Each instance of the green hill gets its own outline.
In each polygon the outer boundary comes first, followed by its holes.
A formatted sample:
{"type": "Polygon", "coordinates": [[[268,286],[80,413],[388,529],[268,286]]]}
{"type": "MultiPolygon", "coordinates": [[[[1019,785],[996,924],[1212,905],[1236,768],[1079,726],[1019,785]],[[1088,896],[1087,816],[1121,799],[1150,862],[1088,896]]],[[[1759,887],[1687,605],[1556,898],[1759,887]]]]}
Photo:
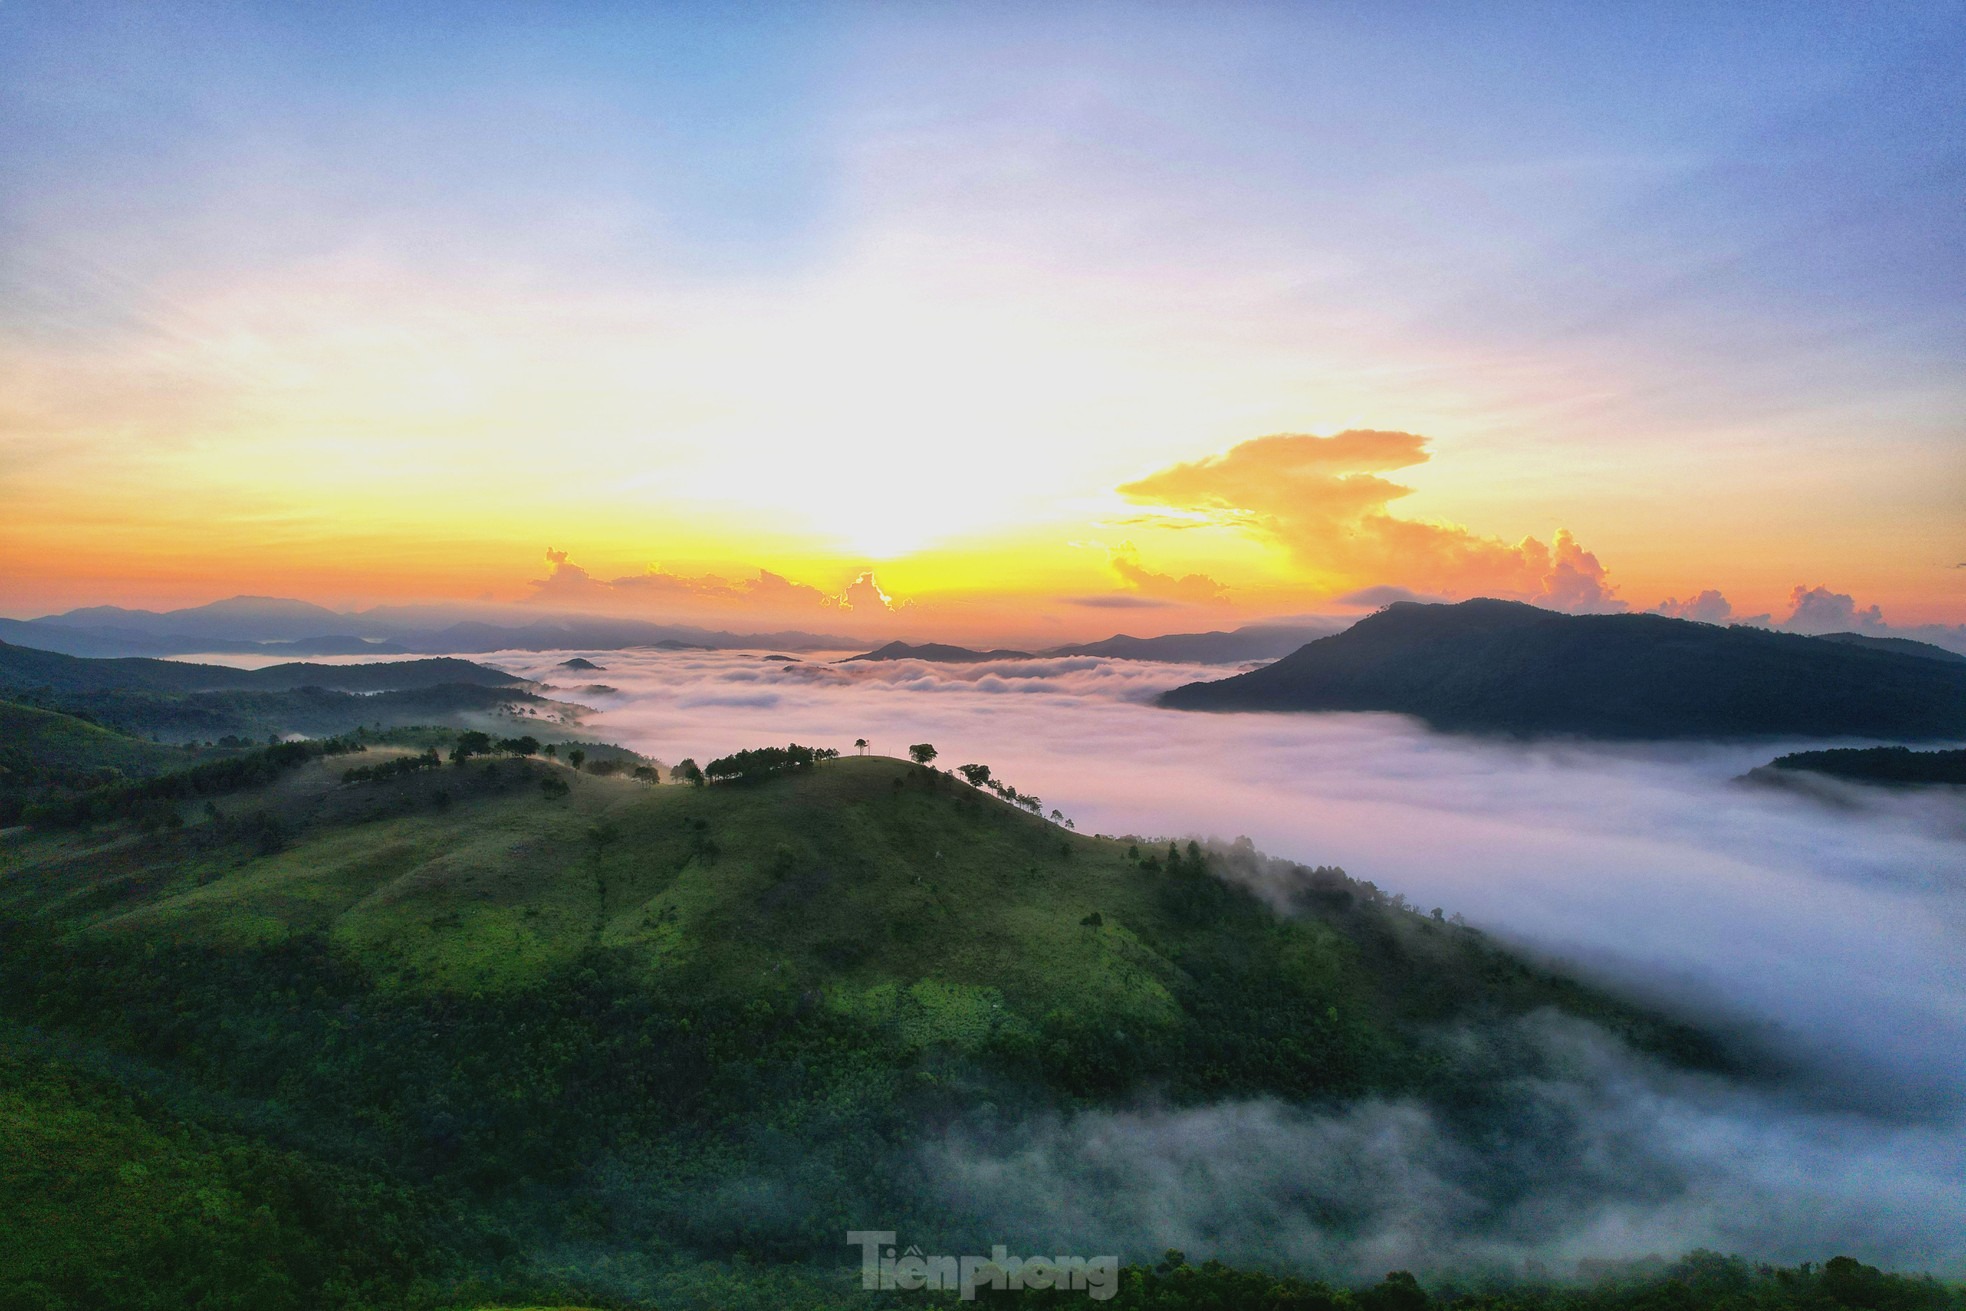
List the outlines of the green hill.
{"type": "Polygon", "coordinates": [[[16,823],[24,806],[51,793],[83,789],[125,777],[144,777],[192,765],[208,753],[163,745],[131,737],[71,715],[0,700],[0,828],[16,823]]]}
{"type": "Polygon", "coordinates": [[[1564,734],[1635,739],[1791,735],[1928,739],[1966,736],[1966,666],[1889,650],[1743,627],[1727,628],[1646,614],[1565,615],[1518,603],[1484,599],[1452,605],[1397,603],[1341,633],[1315,641],[1271,665],[1221,681],[1188,684],[1163,694],[1160,705],[1186,710],[1389,711],[1416,716],[1439,730],[1516,734],[1564,734]]]}
{"type": "Polygon", "coordinates": [[[122,734],[74,716],[0,700],[0,766],[15,776],[55,773],[88,772],[110,769],[129,775],[145,775],[182,767],[196,759],[183,749],[168,747],[122,734]]]}
{"type": "Polygon", "coordinates": [[[413,1185],[456,1200],[488,1227],[516,1226],[528,1251],[575,1240],[728,1257],[831,1256],[853,1215],[898,1214],[938,1222],[902,1165],[923,1127],[988,1101],[1007,1111],[1124,1098],[1151,1088],[1180,1101],[1265,1092],[1294,1099],[1440,1087],[1442,1064],[1424,1035],[1443,1020],[1485,1024],[1549,1005],[1592,1017],[1646,1047],[1696,1061],[1712,1054],[1697,1036],[1512,957],[1469,930],[1409,911],[1335,870],[1304,871],[1304,912],[1285,918],[1209,871],[1222,857],[1072,834],[942,774],[893,760],[854,757],[753,785],[658,786],[527,758],[474,761],[358,783],[342,776],[412,752],[377,748],[286,767],[270,785],[181,804],[182,825],[35,833],[0,846],[0,993],[12,1018],[145,1079],[174,1112],[346,1169],[387,1161],[413,1185]]]}
{"type": "MultiPolygon", "coordinates": [[[[358,755],[306,756],[185,795],[173,824],[30,831],[0,843],[0,1158],[0,1305],[25,1304],[27,1280],[61,1306],[866,1305],[840,1255],[841,1233],[874,1217],[954,1243],[971,1221],[921,1185],[916,1151],[936,1126],[979,1115],[1005,1121],[1149,1095],[1179,1104],[1263,1093],[1298,1102],[1394,1091],[1506,1114],[1508,1057],[1471,1080],[1436,1034],[1505,1031],[1511,1018],[1548,1006],[1586,1017],[1673,1061],[1726,1064],[1700,1035],[1515,957],[1478,934],[1326,868],[1298,870],[1299,900],[1283,915],[1219,875],[1258,856],[1076,835],[935,771],[883,758],[842,758],[752,784],[658,785],[533,757],[425,764],[415,745],[372,744],[358,755]],[[148,1272],[151,1302],[129,1300],[129,1269],[148,1272]]],[[[1133,1273],[1133,1306],[1242,1305],[1267,1279],[1178,1267],[1133,1273]]],[[[1351,1306],[1350,1296],[1298,1283],[1288,1305],[1351,1306]]]]}

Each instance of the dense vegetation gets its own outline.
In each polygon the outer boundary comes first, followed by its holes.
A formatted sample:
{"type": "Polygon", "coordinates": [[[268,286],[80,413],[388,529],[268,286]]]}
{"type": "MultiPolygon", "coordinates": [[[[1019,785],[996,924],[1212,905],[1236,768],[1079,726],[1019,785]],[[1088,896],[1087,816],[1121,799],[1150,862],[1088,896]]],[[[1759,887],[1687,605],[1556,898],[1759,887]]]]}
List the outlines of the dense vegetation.
{"type": "Polygon", "coordinates": [[[0,700],[0,829],[17,823],[28,805],[108,785],[131,776],[139,777],[188,766],[210,753],[193,749],[170,747],[131,737],[75,716],[0,700]]]}
{"type": "Polygon", "coordinates": [[[784,773],[808,771],[823,761],[837,758],[839,753],[832,748],[812,748],[793,743],[784,748],[768,747],[741,750],[729,756],[713,759],[701,768],[701,777],[708,782],[756,783],[784,773]]]}
{"type": "Polygon", "coordinates": [[[1914,751],[1904,747],[1875,747],[1820,750],[1787,754],[1771,762],[1770,769],[1807,772],[1867,783],[1906,785],[1913,784],[1941,784],[1966,785],[1966,750],[1914,751]]]}
{"type": "Polygon", "coordinates": [[[1189,710],[1389,711],[1415,715],[1439,730],[1517,734],[1572,734],[1618,738],[1736,737],[1769,735],[1860,736],[1926,739],[1966,736],[1966,666],[1892,651],[1746,627],[1724,628],[1651,614],[1565,615],[1518,603],[1483,599],[1453,605],[1395,604],[1336,635],[1317,640],[1272,665],[1220,681],[1188,684],[1162,695],[1161,705],[1189,710]]]}
{"type": "MultiPolygon", "coordinates": [[[[428,732],[368,735],[354,765],[331,743],[264,748],[140,786],[143,814],[106,807],[0,844],[0,1307],[758,1306],[908,1306],[953,1296],[860,1293],[840,1236],[875,1215],[969,1251],[982,1241],[911,1168],[924,1132],[961,1117],[1015,1118],[1153,1094],[1178,1104],[1266,1092],[1294,1100],[1402,1089],[1479,1116],[1495,1088],[1429,1035],[1557,1007],[1682,1063],[1721,1063],[1704,1038],[1518,959],[1476,933],[1330,869],[1290,869],[1298,913],[1283,917],[1221,873],[1256,854],[1073,835],[927,765],[779,747],[739,754],[780,766],[707,787],[652,787],[618,748],[428,732]]],[[[1956,1305],[1937,1287],[1861,1271],[1768,1272],[1711,1261],[1623,1275],[1598,1289],[1434,1290],[1439,1304],[1536,1307],[1857,1306],[1883,1311],[1956,1305]]],[[[1356,1292],[1175,1260],[1124,1271],[1118,1307],[1341,1307],[1414,1311],[1429,1297],[1407,1278],[1356,1292]]],[[[988,1296],[1048,1305],[1061,1293],[988,1296]]]]}
{"type": "Polygon", "coordinates": [[[120,732],[177,743],[208,742],[231,736],[260,741],[273,734],[337,735],[362,727],[401,727],[435,723],[461,725],[519,709],[529,715],[551,705],[510,674],[465,660],[440,658],[344,665],[292,663],[251,670],[148,658],[84,659],[0,643],[0,695],[23,705],[77,717],[120,732]]]}

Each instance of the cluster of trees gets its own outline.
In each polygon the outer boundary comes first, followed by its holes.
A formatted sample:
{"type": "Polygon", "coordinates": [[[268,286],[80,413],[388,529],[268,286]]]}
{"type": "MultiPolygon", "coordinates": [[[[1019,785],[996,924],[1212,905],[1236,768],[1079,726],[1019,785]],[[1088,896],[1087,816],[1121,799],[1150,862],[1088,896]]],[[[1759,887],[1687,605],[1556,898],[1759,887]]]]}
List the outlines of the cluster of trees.
{"type": "MultiPolygon", "coordinates": [[[[754,782],[780,774],[811,769],[820,762],[837,758],[839,753],[836,749],[807,747],[794,743],[783,748],[767,747],[739,751],[729,756],[714,759],[701,768],[701,777],[712,782],[754,782]]],[[[686,764],[694,770],[694,762],[686,760],[677,766],[679,773],[686,764]]]]}
{"type": "Polygon", "coordinates": [[[133,816],[141,807],[156,811],[155,802],[174,803],[260,787],[311,760],[367,751],[366,745],[350,739],[331,738],[313,741],[278,743],[226,760],[208,762],[157,777],[104,784],[74,796],[50,799],[27,806],[20,815],[24,824],[61,828],[133,816]]]}
{"type": "Polygon", "coordinates": [[[531,735],[494,740],[489,734],[474,729],[460,733],[450,755],[452,764],[461,765],[475,756],[500,755],[527,757],[542,753],[541,743],[531,735]]]}
{"type": "Polygon", "coordinates": [[[374,764],[350,768],[344,771],[342,778],[344,784],[365,783],[381,783],[410,776],[423,771],[441,769],[442,759],[434,746],[419,755],[399,758],[374,764]]]}
{"type": "MultiPolygon", "coordinates": [[[[994,777],[989,766],[971,763],[960,766],[957,772],[974,787],[991,791],[1007,802],[1038,816],[1044,813],[1041,799],[1034,794],[1022,793],[1014,787],[994,777]]],[[[1054,807],[1048,818],[1068,828],[1075,828],[1075,824],[1054,807]]]]}
{"type": "Polygon", "coordinates": [[[1943,784],[1966,785],[1966,750],[1916,751],[1900,746],[1868,748],[1845,748],[1793,753],[1773,760],[1773,769],[1814,772],[1861,782],[1891,784],[1943,784]]]}
{"type": "MultiPolygon", "coordinates": [[[[1966,1291],[1931,1279],[1887,1273],[1846,1256],[1790,1267],[1752,1264],[1742,1258],[1700,1250],[1670,1262],[1655,1258],[1629,1264],[1584,1283],[1496,1281],[1472,1289],[1443,1284],[1427,1290],[1409,1271],[1394,1271],[1378,1284],[1349,1289],[1295,1276],[1232,1268],[1214,1260],[1192,1265],[1183,1253],[1171,1250],[1161,1262],[1122,1267],[1117,1295],[1103,1305],[1116,1311],[1236,1311],[1259,1307],[1271,1311],[1424,1311],[1449,1307],[1461,1311],[1783,1311],[1955,1311],[1966,1304],[1966,1291]]],[[[1050,1291],[982,1295],[981,1303],[1022,1307],[1081,1306],[1084,1292],[1050,1291]]]]}

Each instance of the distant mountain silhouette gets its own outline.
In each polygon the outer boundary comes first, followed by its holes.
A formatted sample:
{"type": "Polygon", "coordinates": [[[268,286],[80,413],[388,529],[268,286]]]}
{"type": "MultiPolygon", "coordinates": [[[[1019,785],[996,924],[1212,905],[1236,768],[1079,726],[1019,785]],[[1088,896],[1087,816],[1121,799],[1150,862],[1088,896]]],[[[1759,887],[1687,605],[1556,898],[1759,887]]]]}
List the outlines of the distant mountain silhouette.
{"type": "Polygon", "coordinates": [[[559,668],[588,671],[600,671],[605,668],[582,657],[574,657],[559,663],[559,668]]]}
{"type": "Polygon", "coordinates": [[[653,646],[665,649],[780,649],[835,650],[856,646],[853,638],[794,630],[742,634],[639,619],[546,612],[517,605],[392,605],[344,614],[295,599],[236,597],[211,604],[163,612],[97,605],[30,620],[0,619],[0,639],[32,648],[91,658],[219,653],[308,655],[313,654],[476,653],[502,650],[613,649],[653,646]]]}
{"type": "Polygon", "coordinates": [[[1031,652],[1000,649],[985,652],[953,645],[937,643],[911,644],[896,640],[874,650],[846,658],[841,663],[864,661],[890,661],[911,659],[937,663],[978,663],[996,660],[1023,659],[1035,658],[1031,652]]]}
{"type": "Polygon", "coordinates": [[[1122,634],[1101,641],[1055,647],[1043,653],[1050,656],[1082,655],[1133,660],[1206,664],[1230,664],[1282,658],[1305,644],[1345,627],[1346,620],[1333,620],[1319,624],[1252,624],[1229,631],[1169,634],[1146,639],[1122,634]]]}
{"type": "Polygon", "coordinates": [[[481,664],[454,658],[431,658],[352,665],[329,665],[295,662],[251,670],[146,658],[88,659],[0,642],[0,691],[44,689],[60,692],[134,691],[172,693],[211,691],[282,691],[305,687],[364,693],[428,688],[446,684],[465,684],[483,687],[511,687],[525,682],[519,677],[481,664]]]}
{"type": "Polygon", "coordinates": [[[1388,711],[1413,715],[1442,730],[1534,735],[1565,734],[1619,738],[1733,737],[1775,735],[1865,736],[1910,739],[1966,736],[1966,667],[1890,650],[1744,627],[1727,628],[1645,614],[1570,616],[1504,600],[1478,599],[1454,605],[1399,603],[1261,669],[1219,681],[1187,684],[1162,695],[1160,705],[1189,710],[1388,711]]]}
{"type": "Polygon", "coordinates": [[[1966,656],[1931,643],[1900,637],[1882,637],[1852,632],[1838,632],[1818,636],[1817,640],[1850,645],[1950,663],[1966,664],[1966,656]]]}

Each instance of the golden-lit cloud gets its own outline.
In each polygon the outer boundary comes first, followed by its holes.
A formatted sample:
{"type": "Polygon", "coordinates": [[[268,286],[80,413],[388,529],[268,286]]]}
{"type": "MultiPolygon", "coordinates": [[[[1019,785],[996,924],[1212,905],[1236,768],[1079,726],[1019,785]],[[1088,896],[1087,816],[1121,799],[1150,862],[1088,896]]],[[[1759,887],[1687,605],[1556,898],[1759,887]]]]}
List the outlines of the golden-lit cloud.
{"type": "Polygon", "coordinates": [[[1133,594],[1153,600],[1196,605],[1224,604],[1228,599],[1225,586],[1201,572],[1178,576],[1154,571],[1141,564],[1137,547],[1130,541],[1124,541],[1109,552],[1109,564],[1133,594]]]}
{"type": "Polygon", "coordinates": [[[1370,585],[1464,596],[1484,594],[1520,597],[1558,609],[1581,612],[1624,609],[1601,561],[1561,528],[1548,544],[1529,536],[1512,543],[1452,524],[1395,517],[1387,507],[1414,489],[1380,475],[1428,461],[1426,439],[1413,433],[1359,429],[1327,437],[1285,433],[1244,441],[1221,455],[1175,465],[1119,487],[1119,494],[1160,511],[1203,517],[1217,525],[1242,529],[1278,546],[1319,585],[1333,591],[1370,585]]]}
{"type": "Polygon", "coordinates": [[[689,576],[652,567],[641,573],[600,580],[571,559],[568,552],[550,548],[546,551],[547,575],[531,582],[530,602],[571,608],[658,614],[697,614],[705,611],[742,610],[756,618],[881,617],[907,612],[912,606],[885,593],[871,571],[862,571],[837,594],[760,568],[755,576],[732,579],[713,573],[689,576]]]}

